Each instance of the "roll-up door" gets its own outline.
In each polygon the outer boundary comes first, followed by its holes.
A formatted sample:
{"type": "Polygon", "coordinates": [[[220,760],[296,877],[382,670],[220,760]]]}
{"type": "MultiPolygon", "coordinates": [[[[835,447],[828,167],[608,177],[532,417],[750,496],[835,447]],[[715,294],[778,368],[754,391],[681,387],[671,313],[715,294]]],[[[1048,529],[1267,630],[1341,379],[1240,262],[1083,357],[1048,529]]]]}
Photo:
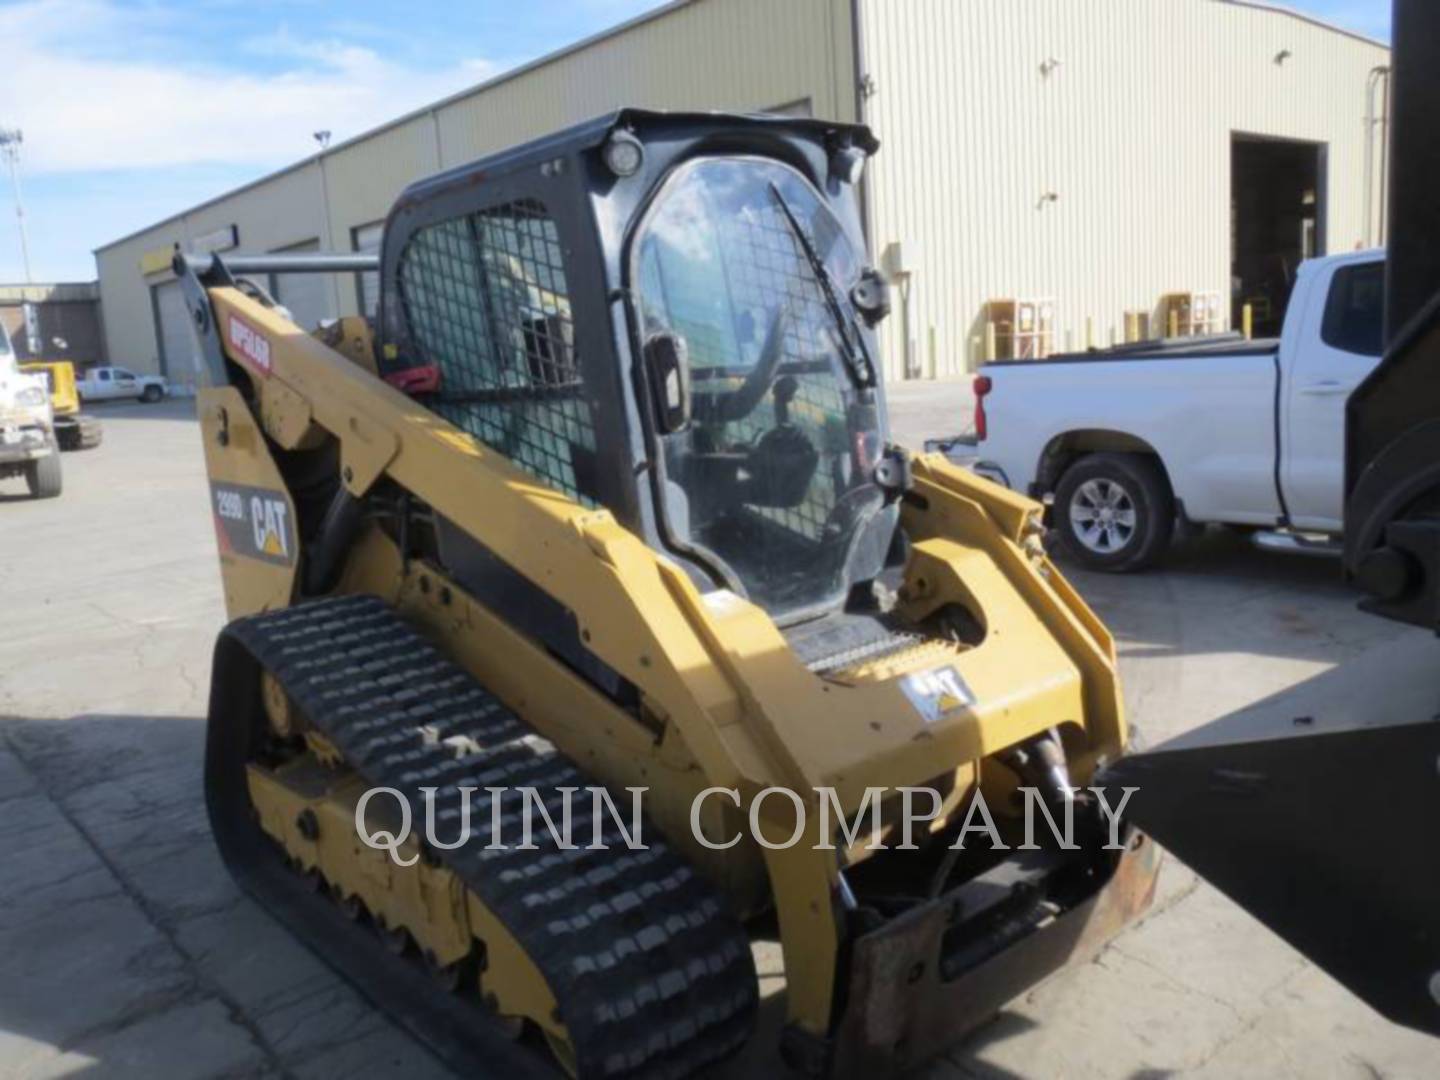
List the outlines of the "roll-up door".
{"type": "MultiPolygon", "coordinates": [[[[160,352],[160,371],[175,383],[195,384],[198,367],[198,347],[192,328],[181,282],[176,279],[152,286],[152,306],[160,352]]],[[[143,370],[144,357],[115,357],[115,361],[129,364],[143,370]]]]}
{"type": "MultiPolygon", "coordinates": [[[[375,272],[368,272],[358,275],[358,297],[361,313],[373,320],[378,309],[379,291],[379,274],[375,272]]],[[[382,245],[384,221],[360,226],[353,230],[353,244],[355,252],[379,255],[382,245]]]]}
{"type": "MultiPolygon", "coordinates": [[[[304,274],[274,274],[272,292],[278,302],[290,311],[296,323],[308,332],[314,330],[322,320],[334,318],[331,275],[308,273],[304,274]]],[[[276,254],[293,254],[316,253],[319,248],[318,241],[311,241],[283,249],[276,254]]]]}

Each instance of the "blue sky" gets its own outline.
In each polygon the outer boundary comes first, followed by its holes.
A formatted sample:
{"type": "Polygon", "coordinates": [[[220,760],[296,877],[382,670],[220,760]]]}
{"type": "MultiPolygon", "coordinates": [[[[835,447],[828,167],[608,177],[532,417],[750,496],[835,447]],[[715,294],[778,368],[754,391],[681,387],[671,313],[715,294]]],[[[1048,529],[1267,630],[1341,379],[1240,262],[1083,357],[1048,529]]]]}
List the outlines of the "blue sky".
{"type": "MultiPolygon", "coordinates": [[[[0,0],[0,126],[25,130],[21,174],[35,280],[84,280],[94,277],[93,248],[313,152],[312,131],[329,128],[337,141],[659,5],[655,0],[344,0],[0,0]]],[[[1390,0],[1292,0],[1292,6],[1388,41],[1390,0]]],[[[23,280],[13,202],[7,184],[0,188],[0,283],[23,280]]]]}

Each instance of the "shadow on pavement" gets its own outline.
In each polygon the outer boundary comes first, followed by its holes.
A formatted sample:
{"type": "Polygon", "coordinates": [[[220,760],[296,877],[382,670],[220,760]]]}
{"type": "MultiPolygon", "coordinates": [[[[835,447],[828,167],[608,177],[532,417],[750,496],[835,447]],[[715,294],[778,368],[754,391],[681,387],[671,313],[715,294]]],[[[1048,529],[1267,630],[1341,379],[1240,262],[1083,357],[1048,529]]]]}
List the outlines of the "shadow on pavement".
{"type": "Polygon", "coordinates": [[[298,1075],[449,1076],[427,1051],[398,1030],[234,887],[211,839],[200,780],[205,724],[199,717],[87,714],[64,719],[0,718],[0,836],[6,844],[6,872],[0,875],[0,1074],[16,1077],[84,1074],[107,1077],[298,1075]]]}
{"type": "Polygon", "coordinates": [[[99,418],[102,422],[134,420],[179,420],[194,421],[196,417],[196,399],[192,397],[168,397],[159,402],[148,404],[132,400],[118,401],[95,401],[82,403],[82,410],[99,418]]]}

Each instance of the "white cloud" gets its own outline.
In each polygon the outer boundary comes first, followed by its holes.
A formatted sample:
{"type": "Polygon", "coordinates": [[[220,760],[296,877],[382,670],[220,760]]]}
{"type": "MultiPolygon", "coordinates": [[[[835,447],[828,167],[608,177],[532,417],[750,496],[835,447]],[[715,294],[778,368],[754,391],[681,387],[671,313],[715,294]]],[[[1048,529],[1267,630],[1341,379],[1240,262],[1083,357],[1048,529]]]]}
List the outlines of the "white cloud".
{"type": "MultiPolygon", "coordinates": [[[[25,129],[24,168],[30,174],[158,167],[210,163],[268,167],[313,153],[312,132],[328,128],[337,142],[494,74],[498,67],[478,58],[439,68],[409,67],[366,47],[338,41],[297,40],[284,27],[263,37],[236,41],[232,63],[183,63],[185,37],[152,9],[122,7],[110,0],[28,0],[0,7],[0,40],[7,43],[0,71],[0,123],[25,129]]],[[[182,9],[178,19],[196,17],[182,9]]]]}

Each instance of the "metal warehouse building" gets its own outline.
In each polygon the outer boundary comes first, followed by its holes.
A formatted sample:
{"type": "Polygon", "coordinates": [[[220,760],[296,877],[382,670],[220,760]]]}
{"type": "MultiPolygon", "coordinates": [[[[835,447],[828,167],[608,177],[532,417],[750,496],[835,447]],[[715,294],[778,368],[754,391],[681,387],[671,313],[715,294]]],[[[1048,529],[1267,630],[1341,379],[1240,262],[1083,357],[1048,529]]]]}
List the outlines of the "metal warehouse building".
{"type": "MultiPolygon", "coordinates": [[[[1388,50],[1382,45],[1272,5],[1238,0],[681,0],[345,143],[96,251],[110,361],[193,382],[190,335],[168,262],[172,248],[258,252],[375,249],[391,202],[408,181],[622,105],[784,112],[870,123],[883,145],[866,178],[867,225],[876,259],[897,287],[895,312],[885,325],[885,368],[889,380],[962,374],[984,355],[1034,355],[1145,334],[1238,326],[1242,304],[1250,305],[1261,333],[1276,325],[1299,259],[1381,242],[1388,50]]],[[[375,281],[282,275],[271,288],[303,323],[375,308],[375,281]]]]}

